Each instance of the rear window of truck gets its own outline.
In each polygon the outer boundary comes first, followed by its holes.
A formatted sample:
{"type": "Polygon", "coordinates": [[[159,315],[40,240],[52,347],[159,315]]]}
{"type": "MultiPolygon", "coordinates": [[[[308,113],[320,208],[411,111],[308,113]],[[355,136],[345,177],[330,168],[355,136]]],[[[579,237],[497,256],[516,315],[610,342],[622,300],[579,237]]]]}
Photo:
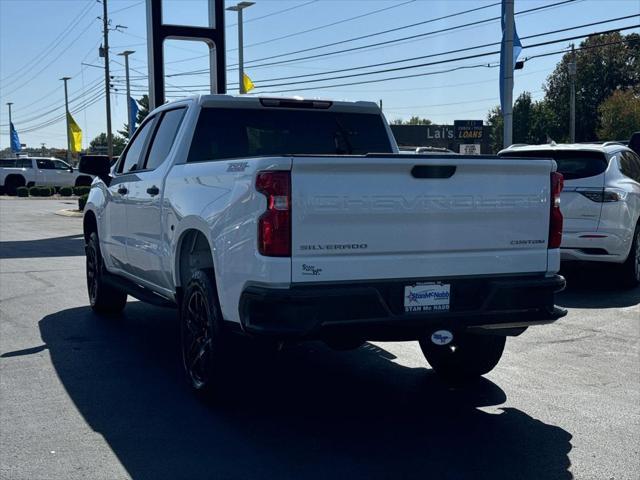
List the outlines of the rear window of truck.
{"type": "Polygon", "coordinates": [[[504,152],[499,155],[503,157],[552,158],[556,161],[558,168],[558,172],[562,173],[565,180],[585,178],[595,176],[603,173],[607,168],[608,164],[606,155],[604,153],[595,151],[567,151],[559,150],[555,151],[549,150],[529,150],[523,151],[504,152]]]}
{"type": "Polygon", "coordinates": [[[207,161],[243,157],[296,154],[359,155],[370,153],[393,153],[387,131],[380,115],[372,114],[299,110],[204,108],[200,114],[187,162],[207,161]]]}

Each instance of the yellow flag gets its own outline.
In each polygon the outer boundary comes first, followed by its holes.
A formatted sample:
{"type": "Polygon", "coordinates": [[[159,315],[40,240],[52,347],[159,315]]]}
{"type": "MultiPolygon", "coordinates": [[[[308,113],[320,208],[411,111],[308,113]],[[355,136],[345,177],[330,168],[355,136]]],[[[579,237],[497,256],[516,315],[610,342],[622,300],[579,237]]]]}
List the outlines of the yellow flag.
{"type": "Polygon", "coordinates": [[[246,73],[243,73],[243,80],[244,92],[247,93],[256,87],[250,78],[246,73]]]}
{"type": "Polygon", "coordinates": [[[70,143],[71,152],[78,153],[82,148],[82,131],[69,112],[67,113],[70,143]]]}

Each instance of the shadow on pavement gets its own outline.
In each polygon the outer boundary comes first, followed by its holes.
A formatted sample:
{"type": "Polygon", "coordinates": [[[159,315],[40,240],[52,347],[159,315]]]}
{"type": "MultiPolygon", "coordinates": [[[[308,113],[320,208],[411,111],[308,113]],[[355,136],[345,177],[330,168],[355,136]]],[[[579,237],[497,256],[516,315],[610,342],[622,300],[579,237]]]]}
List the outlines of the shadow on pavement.
{"type": "Polygon", "coordinates": [[[76,256],[84,256],[84,239],[82,234],[76,234],[67,236],[34,240],[12,241],[6,241],[0,242],[0,259],[25,258],[59,257],[76,256]]]}
{"type": "MultiPolygon", "coordinates": [[[[133,479],[266,478],[440,478],[568,479],[571,435],[563,429],[542,422],[515,408],[492,409],[492,414],[477,408],[504,404],[507,395],[486,378],[468,387],[446,388],[427,368],[408,368],[393,362],[393,355],[371,344],[352,352],[333,352],[314,342],[288,349],[276,358],[234,367],[234,401],[215,408],[197,400],[186,385],[181,371],[175,312],[130,302],[122,319],[107,319],[96,317],[88,307],[70,309],[44,317],[38,325],[59,377],[73,401],[90,426],[101,433],[133,479]]],[[[29,354],[29,349],[4,355],[29,354]]]]}
{"type": "Polygon", "coordinates": [[[632,289],[622,287],[618,270],[614,267],[606,265],[596,264],[577,263],[573,265],[567,266],[563,265],[561,273],[567,279],[567,288],[557,296],[557,302],[560,306],[574,308],[592,308],[596,309],[607,308],[622,308],[640,304],[640,286],[632,289]]]}

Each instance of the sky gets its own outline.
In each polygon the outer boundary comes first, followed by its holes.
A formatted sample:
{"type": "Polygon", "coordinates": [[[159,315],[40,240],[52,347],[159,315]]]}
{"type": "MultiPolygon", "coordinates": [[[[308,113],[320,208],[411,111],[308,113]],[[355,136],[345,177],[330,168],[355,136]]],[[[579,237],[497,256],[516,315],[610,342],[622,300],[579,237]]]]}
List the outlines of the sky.
{"type": "MultiPolygon", "coordinates": [[[[381,101],[388,121],[418,115],[438,124],[449,124],[458,119],[486,119],[487,112],[499,103],[497,54],[462,60],[458,57],[495,51],[499,45],[400,63],[325,74],[320,73],[437,54],[501,41],[500,21],[496,20],[444,31],[450,28],[500,16],[500,0],[255,0],[255,4],[244,11],[245,71],[257,87],[250,93],[336,99],[381,101]],[[445,63],[338,79],[334,77],[454,59],[445,63]],[[421,36],[379,45],[371,45],[417,35],[421,36]],[[351,40],[362,35],[371,35],[365,39],[351,40]],[[316,48],[337,41],[338,45],[316,48]]],[[[102,40],[102,5],[95,0],[0,0],[0,149],[9,146],[7,102],[12,102],[12,120],[22,142],[30,147],[66,147],[63,77],[67,75],[71,112],[83,131],[83,146],[106,129],[103,59],[97,53],[102,40]]],[[[637,17],[527,39],[525,37],[640,13],[640,0],[576,0],[566,4],[516,15],[516,27],[524,47],[520,59],[567,48],[571,40],[534,48],[528,45],[640,24],[637,17]]],[[[108,0],[112,84],[112,119],[114,134],[127,121],[123,58],[116,54],[125,50],[135,50],[130,57],[132,96],[139,99],[147,90],[146,17],[144,0],[108,0]]],[[[208,69],[207,49],[203,43],[175,41],[165,43],[166,79],[169,99],[207,92],[208,74],[198,72],[208,69]]],[[[531,92],[534,99],[543,98],[543,84],[562,56],[557,54],[527,60],[524,69],[515,72],[514,99],[523,91],[531,92]]],[[[163,0],[164,23],[207,25],[207,0],[163,0]]],[[[225,12],[229,93],[237,93],[237,13],[225,12]]],[[[515,0],[515,13],[556,3],[562,0],[515,0]]],[[[637,27],[623,33],[640,32],[637,27]]],[[[237,2],[225,1],[227,7],[237,2]]]]}

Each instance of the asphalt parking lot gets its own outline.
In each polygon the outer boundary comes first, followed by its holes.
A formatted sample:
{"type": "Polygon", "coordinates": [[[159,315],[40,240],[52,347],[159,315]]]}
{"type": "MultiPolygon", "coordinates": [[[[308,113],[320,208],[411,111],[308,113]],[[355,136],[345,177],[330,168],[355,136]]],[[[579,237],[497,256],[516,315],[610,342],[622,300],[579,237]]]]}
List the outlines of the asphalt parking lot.
{"type": "Polygon", "coordinates": [[[58,200],[0,199],[0,479],[368,478],[639,479],[640,473],[640,290],[618,289],[613,273],[596,270],[568,272],[569,288],[557,300],[570,314],[554,325],[533,328],[509,342],[499,367],[481,381],[465,388],[446,387],[431,373],[416,343],[375,343],[351,352],[334,352],[317,343],[288,348],[277,359],[237,367],[236,402],[215,408],[194,399],[181,375],[175,312],[130,301],[121,320],[96,318],[87,306],[81,219],[53,215],[56,210],[74,207],[58,200]]]}

